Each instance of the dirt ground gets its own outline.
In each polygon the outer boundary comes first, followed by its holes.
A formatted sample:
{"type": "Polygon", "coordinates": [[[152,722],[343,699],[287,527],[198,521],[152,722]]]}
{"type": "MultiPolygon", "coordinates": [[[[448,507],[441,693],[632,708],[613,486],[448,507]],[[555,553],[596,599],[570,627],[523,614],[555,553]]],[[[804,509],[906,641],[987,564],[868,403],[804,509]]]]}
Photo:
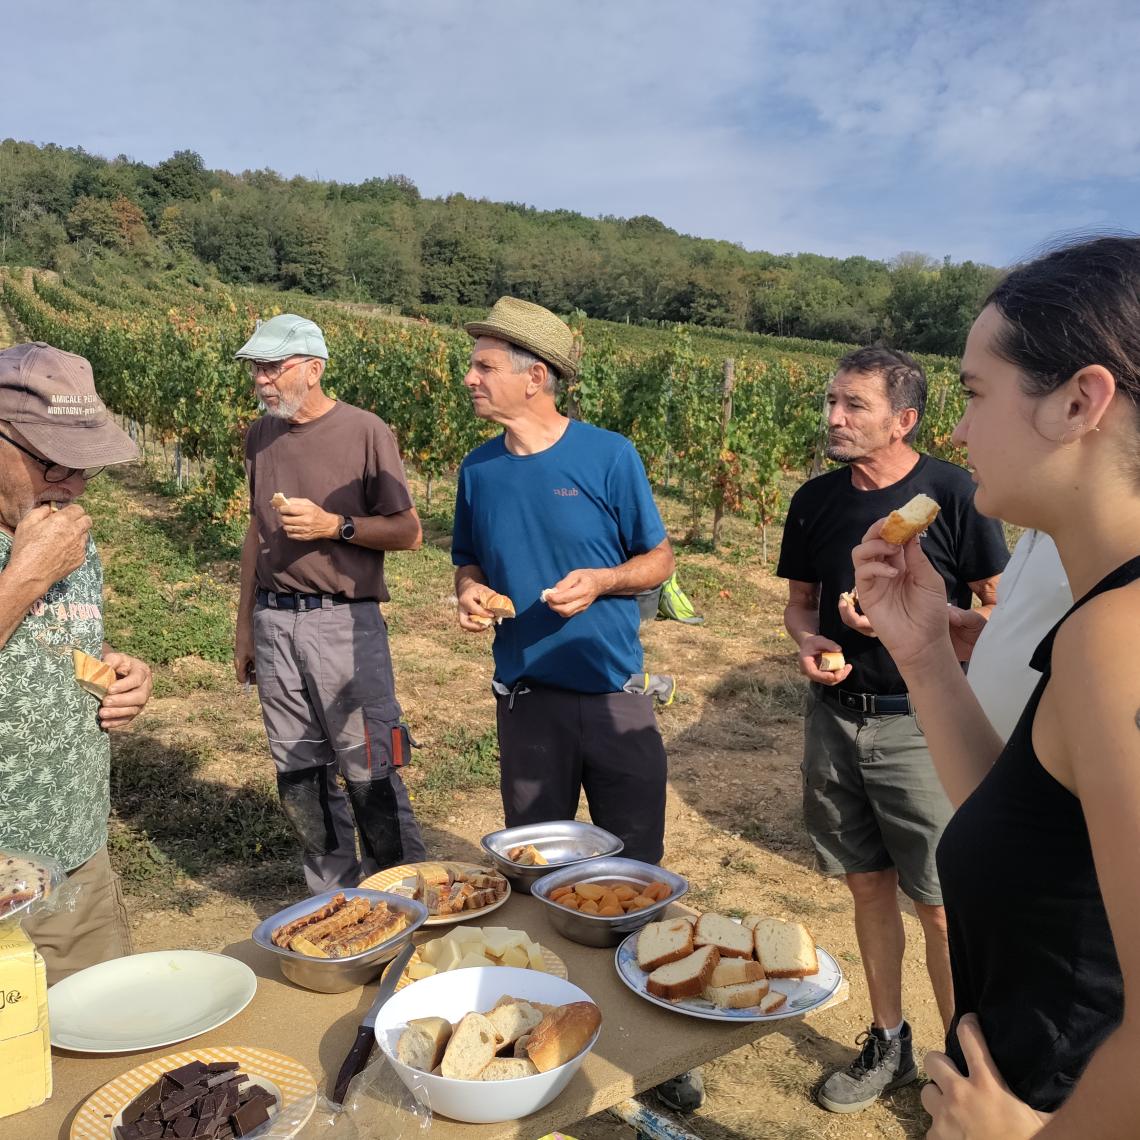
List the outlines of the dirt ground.
{"type": "MultiPolygon", "coordinates": [[[[688,1125],[708,1138],[918,1137],[927,1126],[915,1085],[854,1118],[829,1115],[812,1104],[810,1090],[832,1068],[847,1061],[869,1014],[846,888],[815,873],[799,810],[800,703],[804,694],[780,623],[784,589],[743,543],[714,554],[681,551],[681,579],[707,620],[701,627],[658,620],[644,629],[648,669],[678,676],[679,697],[659,718],[670,758],[665,863],[692,883],[691,902],[705,908],[756,910],[800,918],[838,959],[850,982],[850,1000],[805,1020],[789,1020],[777,1033],[706,1066],[707,1104],[688,1125]]],[[[174,891],[155,892],[144,876],[128,884],[136,950],[170,947],[215,948],[304,892],[292,855],[258,863],[276,820],[269,762],[255,694],[241,694],[226,666],[187,657],[159,670],[159,693],[134,730],[116,742],[117,830],[153,837],[150,849],[174,865],[174,891]],[[194,875],[145,799],[127,794],[149,773],[184,781],[182,790],[205,811],[230,811],[229,819],[261,821],[248,835],[250,859],[223,859],[194,875]]],[[[431,785],[431,757],[461,730],[470,740],[492,726],[489,644],[461,633],[455,624],[444,537],[430,534],[424,552],[393,558],[389,578],[394,600],[388,608],[399,694],[409,721],[426,748],[409,778],[434,856],[473,858],[480,835],[502,826],[501,806],[493,787],[451,792],[431,785]]],[[[938,1014],[922,962],[922,931],[908,912],[904,991],[919,1050],[940,1046],[938,1014]]],[[[629,1140],[631,1130],[602,1115],[568,1129],[581,1140],[629,1140]]],[[[125,489],[133,509],[159,515],[170,507],[137,487],[125,489]]],[[[233,582],[233,565],[219,564],[214,573],[233,582]]]]}

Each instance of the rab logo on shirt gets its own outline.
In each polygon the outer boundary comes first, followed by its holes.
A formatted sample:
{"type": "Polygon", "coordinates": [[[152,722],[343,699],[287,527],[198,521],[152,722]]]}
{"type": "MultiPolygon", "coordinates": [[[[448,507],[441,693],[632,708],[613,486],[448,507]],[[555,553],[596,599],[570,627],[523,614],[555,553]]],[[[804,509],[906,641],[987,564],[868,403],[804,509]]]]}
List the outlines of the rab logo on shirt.
{"type": "Polygon", "coordinates": [[[554,488],[553,491],[556,496],[563,497],[575,497],[579,495],[579,491],[576,487],[564,488],[554,488]]]}

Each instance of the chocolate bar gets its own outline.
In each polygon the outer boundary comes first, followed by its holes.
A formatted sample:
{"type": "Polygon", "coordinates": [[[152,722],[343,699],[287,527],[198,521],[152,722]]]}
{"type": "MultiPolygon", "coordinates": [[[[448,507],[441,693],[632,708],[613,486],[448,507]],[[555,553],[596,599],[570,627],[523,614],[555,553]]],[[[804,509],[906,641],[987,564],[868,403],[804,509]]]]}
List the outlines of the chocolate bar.
{"type": "Polygon", "coordinates": [[[115,1140],[229,1140],[246,1136],[266,1122],[278,1098],[240,1072],[238,1062],[216,1062],[209,1064],[195,1061],[164,1074],[129,1103],[114,1131],[115,1140]]]}

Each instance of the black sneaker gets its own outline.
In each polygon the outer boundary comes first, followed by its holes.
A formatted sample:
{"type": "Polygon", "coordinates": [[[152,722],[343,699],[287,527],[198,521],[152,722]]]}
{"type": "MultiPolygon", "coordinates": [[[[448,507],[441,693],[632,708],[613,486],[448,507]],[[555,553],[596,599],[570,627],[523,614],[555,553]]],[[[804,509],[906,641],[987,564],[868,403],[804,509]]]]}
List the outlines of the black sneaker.
{"type": "Polygon", "coordinates": [[[692,1070],[665,1081],[654,1088],[658,1097],[665,1106],[681,1114],[690,1114],[700,1108],[705,1102],[703,1079],[699,1070],[692,1070]]]}
{"type": "Polygon", "coordinates": [[[888,1041],[884,1030],[873,1027],[858,1037],[856,1043],[861,1048],[858,1057],[844,1069],[832,1073],[817,1090],[816,1099],[823,1108],[834,1113],[850,1113],[860,1111],[870,1106],[881,1096],[915,1081],[919,1075],[914,1061],[911,1028],[905,1021],[899,1035],[888,1041]]]}

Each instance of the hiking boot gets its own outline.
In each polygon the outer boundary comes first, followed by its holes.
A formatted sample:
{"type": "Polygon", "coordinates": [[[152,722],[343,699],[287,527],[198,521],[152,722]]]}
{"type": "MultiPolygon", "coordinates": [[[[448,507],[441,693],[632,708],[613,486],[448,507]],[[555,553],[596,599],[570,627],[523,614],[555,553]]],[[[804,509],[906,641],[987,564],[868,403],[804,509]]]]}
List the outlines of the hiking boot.
{"type": "Polygon", "coordinates": [[[700,1108],[705,1102],[703,1079],[699,1070],[692,1070],[670,1079],[656,1086],[654,1091],[665,1106],[681,1114],[690,1114],[700,1108]]]}
{"type": "Polygon", "coordinates": [[[872,1027],[856,1039],[861,1052],[847,1067],[831,1074],[816,1091],[816,1099],[823,1108],[834,1113],[850,1113],[860,1111],[870,1106],[881,1096],[915,1081],[918,1075],[914,1059],[910,1025],[904,1022],[899,1035],[888,1041],[884,1030],[872,1027]]]}

